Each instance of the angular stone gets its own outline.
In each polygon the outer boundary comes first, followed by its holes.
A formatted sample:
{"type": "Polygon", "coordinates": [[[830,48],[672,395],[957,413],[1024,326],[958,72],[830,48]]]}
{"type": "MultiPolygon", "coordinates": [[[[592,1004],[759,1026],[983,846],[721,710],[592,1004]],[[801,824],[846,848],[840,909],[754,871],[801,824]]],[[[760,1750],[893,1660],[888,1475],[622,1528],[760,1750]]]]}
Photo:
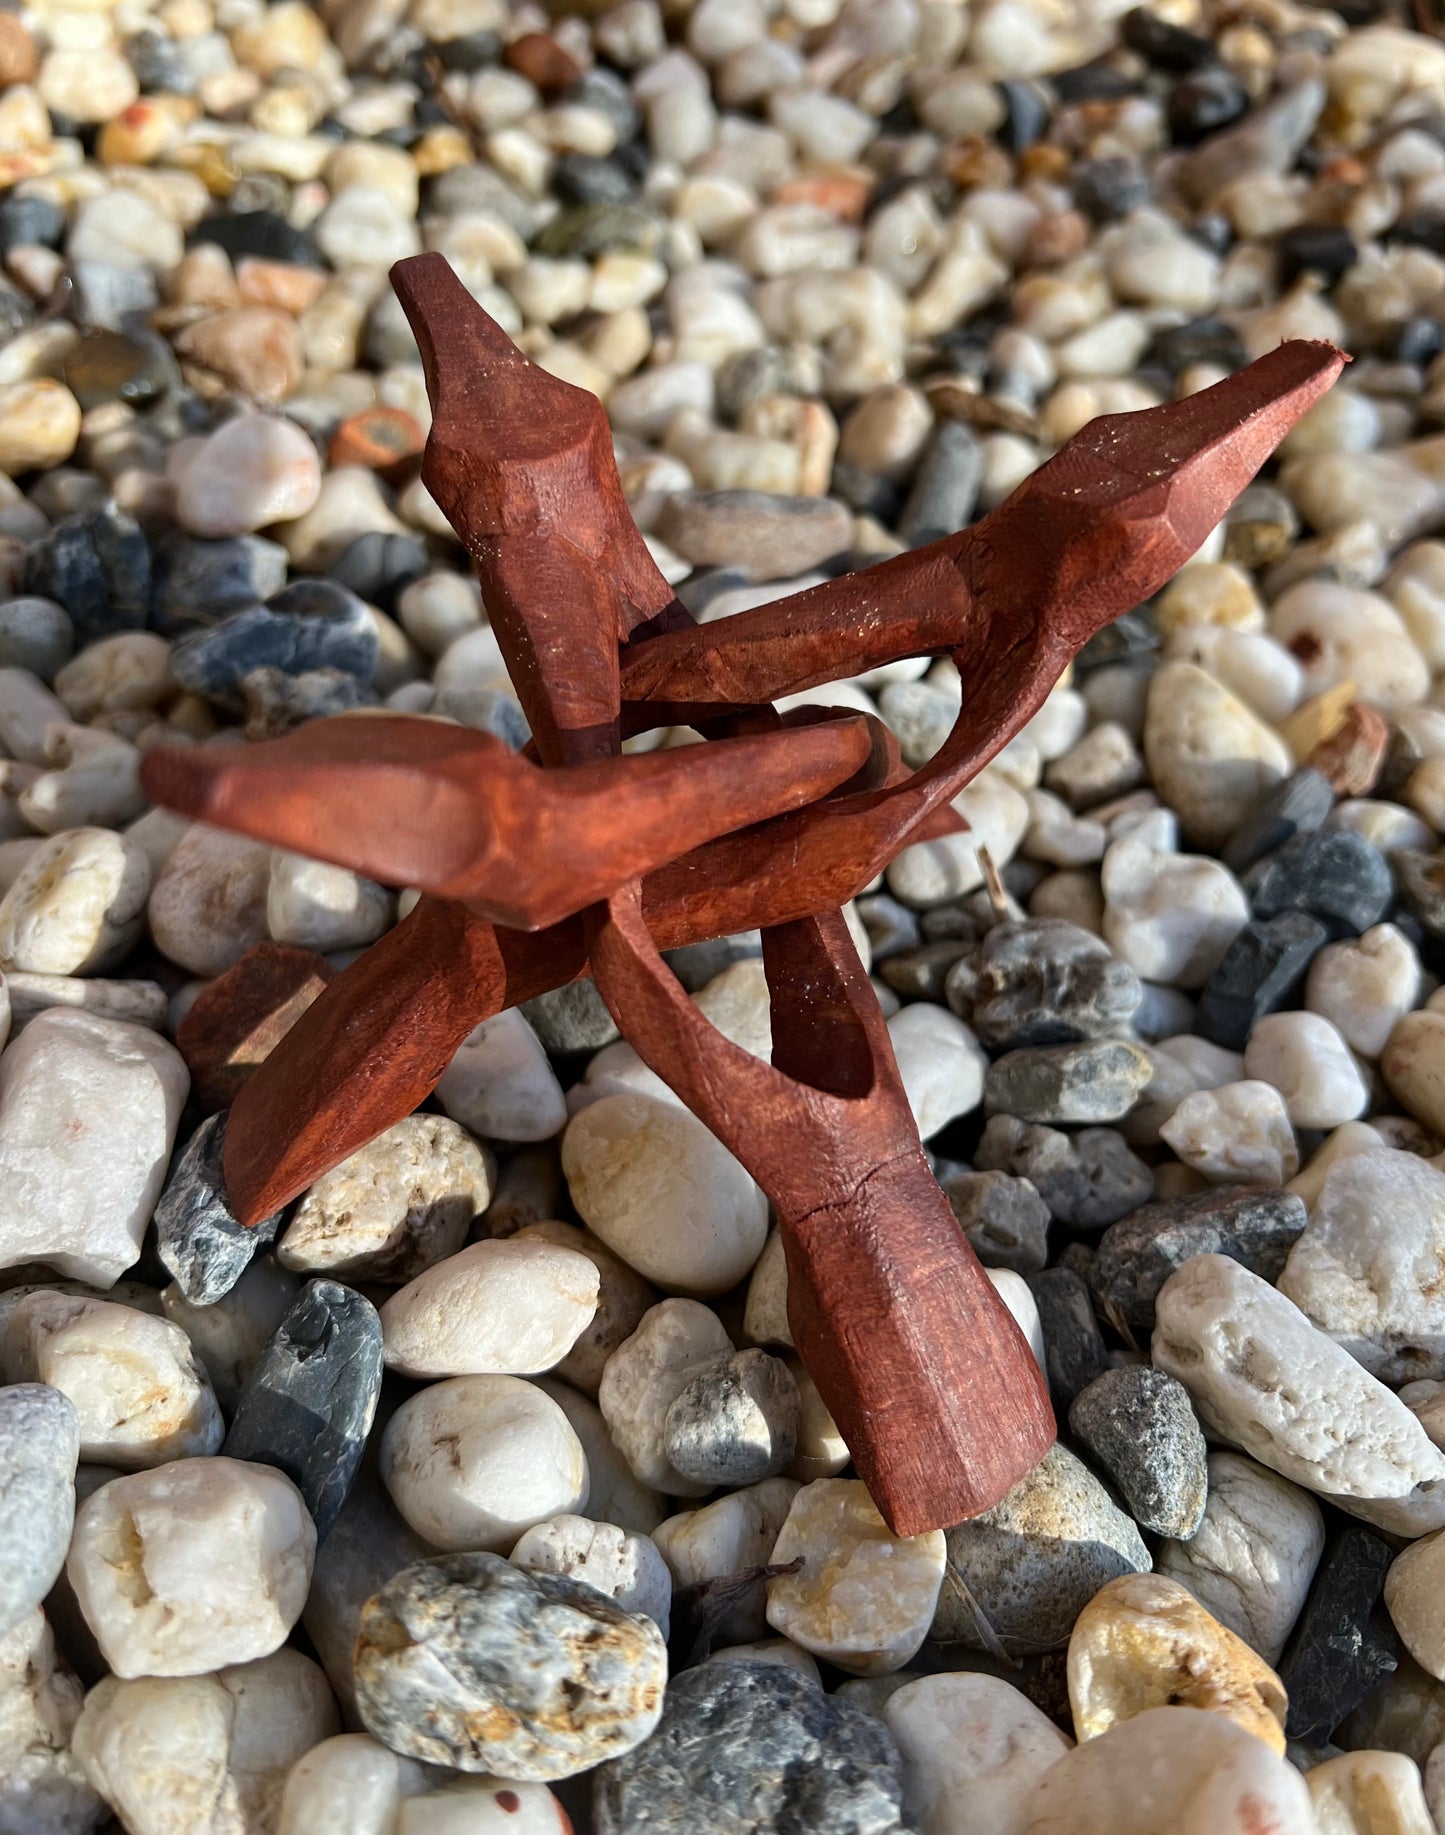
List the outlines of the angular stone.
{"type": "Polygon", "coordinates": [[[187,1300],[197,1305],[212,1305],[230,1291],[256,1255],[272,1245],[282,1220],[279,1212],[249,1229],[239,1223],[230,1209],[225,1192],[222,1156],[227,1115],[224,1111],[204,1120],[175,1161],[154,1215],[157,1254],[187,1300]]]}
{"type": "Polygon", "coordinates": [[[206,1368],[224,1412],[231,1413],[245,1382],[300,1286],[296,1278],[268,1256],[253,1260],[230,1291],[211,1305],[198,1306],[185,1299],[176,1283],[166,1287],[160,1297],[164,1314],[184,1329],[206,1368]]]}
{"type": "Polygon", "coordinates": [[[1218,1187],[1146,1205],[1110,1227],[1099,1241],[1092,1287],[1107,1315],[1136,1333],[1152,1330],[1156,1297],[1167,1280],[1191,1257],[1205,1254],[1229,1256],[1268,1281],[1277,1280],[1291,1247],[1306,1225],[1307,1213],[1303,1200],[1288,1192],[1247,1187],[1218,1187]]]}
{"type": "Polygon", "coordinates": [[[625,1532],[620,1526],[564,1513],[527,1529],[512,1549],[508,1559],[521,1568],[566,1576],[593,1586],[628,1611],[642,1613],[655,1620],[665,1640],[669,1631],[672,1579],[662,1555],[649,1536],[625,1532]]]}
{"type": "Polygon", "coordinates": [[[939,1181],[960,1226],[984,1266],[1010,1269],[1024,1275],[1044,1269],[1047,1258],[1047,1234],[1050,1221],[1049,1208],[1029,1181],[998,1171],[973,1172],[960,1169],[945,1174],[939,1181]]]}
{"type": "Polygon", "coordinates": [[[1290,1738],[1324,1743],[1383,1677],[1396,1669],[1401,1648],[1381,1600],[1393,1552],[1385,1540],[1361,1524],[1346,1523],[1330,1543],[1278,1669],[1290,1699],[1285,1728],[1290,1738]]]}
{"type": "Polygon", "coordinates": [[[1131,1516],[1143,1528],[1155,1534],[1187,1540],[1195,1534],[1204,1513],[1207,1490],[1206,1443],[1184,1386],[1163,1372],[1144,1365],[1127,1365],[1106,1371],[1077,1396],[1068,1412],[1069,1431],[1095,1459],[1121,1496],[1131,1516]]]}
{"type": "Polygon", "coordinates": [[[205,1111],[227,1108],[246,1081],[334,977],[335,972],[325,958],[308,951],[264,941],[252,947],[201,991],[177,1029],[176,1042],[191,1071],[195,1099],[205,1111]]]}
{"type": "Polygon", "coordinates": [[[1126,1029],[1143,997],[1143,986],[1134,970],[1116,959],[1101,938],[1063,919],[1032,919],[1002,923],[989,930],[978,949],[948,976],[948,1004],[970,1023],[982,1043],[993,1051],[1113,1038],[1126,1029]]]}
{"type": "Polygon", "coordinates": [[[1336,795],[1328,781],[1318,772],[1306,766],[1292,773],[1264,795],[1220,849],[1220,857],[1231,872],[1242,873],[1262,856],[1274,852],[1300,833],[1311,833],[1321,828],[1333,807],[1336,795]]]}
{"type": "Polygon", "coordinates": [[[1391,872],[1381,853],[1362,836],[1350,830],[1322,830],[1309,834],[1301,834],[1255,864],[1244,877],[1244,885],[1256,918],[1272,918],[1286,911],[1305,911],[1324,921],[1335,937],[1359,934],[1381,920],[1389,906],[1392,893],[1391,872]]]}
{"type": "Polygon", "coordinates": [[[1056,1265],[1027,1278],[1039,1315],[1045,1346],[1045,1366],[1056,1413],[1065,1417],[1074,1398],[1108,1368],[1108,1355],[1085,1280],[1072,1268],[1056,1265]]]}
{"type": "Polygon", "coordinates": [[[1299,1004],[1296,996],[1313,958],[1330,939],[1325,923],[1303,911],[1287,911],[1271,919],[1254,919],[1236,935],[1203,989],[1196,1012],[1196,1029],[1199,1035],[1229,1050],[1242,1051],[1257,1020],[1286,1006],[1299,1004]]]}
{"type": "Polygon", "coordinates": [[[1078,1458],[1056,1443],[1037,1466],[992,1510],[946,1531],[949,1576],[945,1578],[931,1635],[940,1641],[961,1643],[979,1650],[993,1647],[978,1625],[973,1603],[951,1582],[955,1569],[994,1635],[1011,1655],[1062,1649],[1080,1612],[1102,1585],[1124,1573],[1148,1571],[1153,1563],[1136,1527],[1078,1458]]]}
{"type": "Polygon", "coordinates": [[[1037,1191],[1053,1220],[1076,1227],[1097,1228],[1113,1223],[1147,1202],[1153,1196],[1154,1184],[1150,1169],[1132,1152],[1122,1134],[1108,1128],[1085,1128],[1072,1135],[1002,1115],[990,1119],[975,1153],[975,1164],[981,1169],[1001,1169],[1027,1180],[1037,1191]]]}
{"type": "Polygon", "coordinates": [[[333,667],[368,683],[376,670],[379,653],[377,628],[365,604],[356,598],[349,607],[317,607],[306,612],[276,611],[267,606],[248,607],[213,627],[181,638],[171,653],[171,671],[181,686],[238,712],[244,705],[242,683],[250,671],[269,666],[290,675],[333,667]]]}
{"type": "Polygon", "coordinates": [[[647,1738],[661,1718],[667,1651],[652,1619],[623,1611],[591,1586],[558,1576],[523,1572],[498,1556],[475,1553],[443,1556],[404,1567],[365,1604],[357,1637],[356,1684],[358,1706],[368,1730],[402,1756],[533,1782],[566,1777],[628,1752],[647,1738]]]}
{"type": "Polygon", "coordinates": [[[1120,1040],[1103,1040],[1076,1044],[1025,1049],[1009,1052],[990,1066],[985,1083],[985,1104],[990,1113],[1001,1113],[1044,1125],[1112,1122],[1125,1116],[1142,1094],[1153,1073],[1147,1054],[1139,1047],[1120,1040]]]}
{"type": "Polygon", "coordinates": [[[285,1473],[298,1488],[315,1523],[318,1541],[329,1533],[358,1469],[375,1412],[382,1379],[382,1332],[376,1309],[360,1293],[329,1280],[309,1280],[284,1317],[243,1387],[222,1451],[227,1456],[271,1466],[285,1473]]]}
{"type": "Polygon", "coordinates": [[[177,636],[264,600],[285,586],[288,557],[280,544],[254,534],[209,541],[174,530],[163,537],[155,547],[155,575],[152,623],[166,636],[177,636]]]}
{"type": "Polygon", "coordinates": [[[1222,1714],[1283,1755],[1286,1696],[1277,1676],[1244,1641],[1207,1613],[1181,1584],[1162,1575],[1127,1575],[1105,1585],[1080,1615],[1069,1642],[1068,1679],[1076,1733],[1081,1742],[1105,1734],[1110,1727],[1155,1707],[1180,1705],[1222,1714]]]}
{"type": "MultiPolygon", "coordinates": [[[[39,1382],[0,1387],[0,1546],[6,1552],[0,1566],[0,1640],[4,1640],[38,1607],[61,1572],[70,1539],[75,1509],[75,1474],[79,1453],[80,1435],[78,1413],[67,1395],[39,1382]]],[[[5,1826],[3,1786],[0,1786],[0,1828],[5,1826]]]]}
{"type": "Polygon", "coordinates": [[[738,1835],[768,1835],[790,1828],[813,1835],[907,1835],[898,1749],[882,1721],[863,1707],[821,1691],[801,1674],[776,1664],[755,1661],[706,1664],[684,1671],[669,1683],[662,1719],[652,1738],[597,1773],[594,1800],[597,1835],[635,1835],[636,1831],[727,1829],[738,1835]]]}

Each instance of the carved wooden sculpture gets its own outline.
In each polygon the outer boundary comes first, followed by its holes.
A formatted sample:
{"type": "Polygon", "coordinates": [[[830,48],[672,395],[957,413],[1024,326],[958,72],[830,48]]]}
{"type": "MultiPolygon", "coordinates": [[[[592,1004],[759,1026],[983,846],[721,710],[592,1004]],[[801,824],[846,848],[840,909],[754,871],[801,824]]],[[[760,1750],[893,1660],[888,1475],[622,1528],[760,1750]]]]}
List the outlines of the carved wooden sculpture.
{"type": "Polygon", "coordinates": [[[1075,651],[1100,627],[1160,587],[1192,552],[1344,361],[1330,346],[1292,343],[1187,402],[1094,422],[984,521],[959,535],[742,616],[698,628],[657,571],[625,507],[604,412],[593,398],[533,367],[470,298],[439,256],[419,256],[392,271],[421,348],[435,415],[422,475],[476,562],[488,613],[533,733],[536,765],[469,729],[386,714],[321,721],[267,745],[149,754],[143,778],[152,797],[182,811],[425,893],[413,913],[329,986],[236,1098],[227,1128],[224,1166],[233,1209],[247,1223],[264,1218],[426,1097],[468,1031],[503,1008],[590,971],[625,1036],[753,1173],[773,1202],[786,1245],[792,1335],[882,1513],[902,1535],[948,1524],[992,1506],[1043,1453],[1055,1431],[1041,1374],[928,1171],[876,1000],[838,911],[907,843],[958,829],[950,801],[1032,716],[1075,651]],[[925,768],[909,774],[878,721],[815,709],[781,720],[773,699],[921,652],[951,654],[964,681],[962,710],[947,743],[925,768]],[[760,926],[775,1045],[768,1065],[716,1034],[664,965],[661,949],[760,926]],[[698,726],[706,745],[624,758],[623,735],[681,721],[698,726]]]}

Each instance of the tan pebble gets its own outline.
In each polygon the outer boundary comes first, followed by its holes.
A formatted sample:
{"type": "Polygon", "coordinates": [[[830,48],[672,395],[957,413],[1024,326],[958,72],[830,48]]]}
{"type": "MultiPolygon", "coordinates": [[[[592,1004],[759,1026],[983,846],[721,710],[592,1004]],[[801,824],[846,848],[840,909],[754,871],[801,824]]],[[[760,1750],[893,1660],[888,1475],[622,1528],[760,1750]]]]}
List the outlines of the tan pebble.
{"type": "Polygon", "coordinates": [[[1394,1028],[1378,1063],[1387,1087],[1408,1112],[1437,1132],[1445,1132],[1445,1012],[1424,1010],[1404,1014],[1394,1028]]]}
{"type": "Polygon", "coordinates": [[[0,472],[12,476],[60,464],[72,455],[80,432],[82,415],[78,401],[62,383],[46,378],[0,387],[0,472]]]}
{"type": "Polygon", "coordinates": [[[296,322],[284,313],[269,308],[245,306],[215,314],[185,328],[175,339],[176,352],[186,361],[212,373],[232,388],[263,401],[281,400],[297,386],[304,367],[296,322]]]}
{"type": "Polygon", "coordinates": [[[247,257],[237,265],[235,278],[240,302],[245,305],[272,308],[297,318],[314,303],[327,286],[327,276],[313,268],[291,263],[247,257]]]}
{"type": "Polygon", "coordinates": [[[0,15],[0,88],[33,82],[39,66],[39,56],[35,41],[16,13],[7,12],[0,15]]]}
{"type": "Polygon", "coordinates": [[[1080,1615],[1070,1637],[1067,1660],[1068,1689],[1077,1737],[1082,1743],[1151,1708],[1182,1705],[1224,1714],[1282,1754],[1285,1748],[1284,1719],[1288,1699],[1279,1678],[1247,1644],[1206,1611],[1181,1583],[1156,1574],[1127,1574],[1103,1586],[1080,1615]]]}
{"type": "Polygon", "coordinates": [[[1279,730],[1295,759],[1302,762],[1319,746],[1331,738],[1345,722],[1358,692],[1354,681],[1345,680],[1308,699],[1280,725],[1279,730]]]}
{"type": "Polygon", "coordinates": [[[1400,1752],[1355,1750],[1307,1770],[1305,1780],[1313,1804],[1320,1835],[1434,1835],[1435,1826],[1426,1801],[1419,1767],[1413,1759],[1400,1752]]]}

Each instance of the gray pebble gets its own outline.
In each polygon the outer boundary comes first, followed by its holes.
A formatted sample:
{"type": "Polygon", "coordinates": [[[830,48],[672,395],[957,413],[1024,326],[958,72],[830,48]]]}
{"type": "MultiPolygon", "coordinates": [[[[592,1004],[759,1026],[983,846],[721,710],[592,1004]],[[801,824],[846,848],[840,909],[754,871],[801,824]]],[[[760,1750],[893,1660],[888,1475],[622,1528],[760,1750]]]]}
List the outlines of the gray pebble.
{"type": "Polygon", "coordinates": [[[1336,796],[1326,777],[1311,767],[1301,767],[1268,791],[1221,848],[1221,859],[1234,873],[1241,873],[1264,855],[1276,850],[1298,833],[1311,832],[1321,827],[1333,807],[1336,796]]]}
{"type": "Polygon", "coordinates": [[[1184,1542],[1194,1536],[1202,1519],[1207,1497],[1207,1448],[1185,1387],[1166,1372],[1144,1365],[1127,1365],[1104,1372],[1075,1399],[1068,1416],[1070,1432],[1094,1458],[1120,1494],[1131,1515],[1143,1529],[1184,1542]]]}
{"type": "Polygon", "coordinates": [[[626,1611],[586,1583],[546,1573],[522,1571],[495,1554],[461,1553],[416,1562],[397,1573],[363,1606],[357,1638],[355,1679],[358,1708],[367,1730],[401,1756],[524,1781],[547,1781],[568,1777],[631,1750],[652,1732],[660,1717],[668,1662],[661,1634],[653,1619],[626,1611]]]}
{"type": "Polygon", "coordinates": [[[731,563],[742,568],[750,581],[791,578],[846,550],[852,534],[852,519],[845,505],[826,498],[781,496],[760,491],[741,490],[677,491],[664,499],[656,532],[668,546],[695,565],[731,563]]]}
{"type": "Polygon", "coordinates": [[[1225,1254],[1271,1283],[1278,1278],[1292,1244],[1306,1226],[1307,1214],[1303,1200],[1283,1190],[1254,1187],[1220,1187],[1148,1204],[1111,1226],[1100,1240],[1093,1273],[1095,1294],[1105,1315],[1135,1335],[1153,1330],[1156,1298],[1161,1287],[1187,1259],[1200,1254],[1225,1254]]]}
{"type": "Polygon", "coordinates": [[[902,1809],[902,1776],[898,1751],[884,1723],[866,1708],[822,1692],[811,1680],[776,1663],[732,1661],[689,1668],[669,1684],[663,1718],[653,1738],[598,1773],[593,1804],[598,1835],[793,1835],[908,1835],[902,1809]]]}
{"type": "Polygon", "coordinates": [[[62,1569],[69,1544],[75,1511],[75,1477],[80,1441],[79,1416],[69,1398],[56,1389],[36,1382],[0,1388],[0,1553],[0,1639],[9,1634],[44,1599],[62,1569]]]}
{"type": "Polygon", "coordinates": [[[204,1120],[177,1158],[154,1214],[158,1256],[187,1300],[197,1305],[212,1305],[229,1293],[255,1256],[274,1241],[282,1219],[279,1212],[250,1229],[240,1224],[230,1209],[225,1194],[222,1154],[228,1110],[204,1120]]]}
{"type": "Polygon", "coordinates": [[[1049,1208],[1029,1181],[997,1170],[975,1171],[958,1168],[942,1173],[939,1180],[959,1224],[981,1262],[987,1267],[1007,1268],[1024,1275],[1044,1269],[1047,1258],[1047,1233],[1050,1221],[1049,1208]]]}
{"type": "MultiPolygon", "coordinates": [[[[1151,1559],[1134,1523],[1117,1507],[1102,1484],[1075,1455],[1056,1443],[1041,1461],[994,1509],[946,1531],[948,1560],[996,1636],[1012,1656],[1063,1648],[1079,1612],[1102,1586],[1125,1573],[1150,1571],[1151,1559]]],[[[989,1648],[973,1607],[954,1583],[946,1574],[931,1635],[940,1641],[989,1648]]]]}
{"type": "Polygon", "coordinates": [[[1074,1227],[1099,1228],[1114,1222],[1150,1200],[1154,1189],[1152,1173],[1115,1129],[1087,1128],[1072,1136],[1058,1130],[1021,1122],[1011,1115],[999,1115],[988,1121],[974,1159],[980,1168],[1006,1171],[1031,1182],[1054,1220],[1074,1227]]]}
{"type": "Polygon", "coordinates": [[[785,1471],[793,1457],[799,1421],[799,1398],[796,1384],[784,1361],[753,1347],[696,1374],[668,1407],[663,1425],[666,1457],[677,1472],[701,1485],[737,1487],[752,1484],[785,1471]]]}
{"type": "Polygon", "coordinates": [[[584,977],[522,1003],[521,1010],[546,1051],[553,1054],[595,1051],[619,1038],[618,1028],[591,978],[584,977]]]}
{"type": "Polygon", "coordinates": [[[947,938],[904,949],[887,957],[879,963],[877,972],[886,985],[905,996],[941,1001],[951,972],[961,957],[972,954],[972,945],[963,938],[947,938]]]}
{"type": "Polygon", "coordinates": [[[991,1065],[985,1079],[985,1106],[990,1114],[1000,1113],[1045,1125],[1101,1123],[1122,1119],[1138,1101],[1153,1074],[1150,1059],[1141,1048],[1122,1040],[1104,1040],[1010,1051],[991,1065]]]}
{"type": "Polygon", "coordinates": [[[1071,1266],[1057,1265],[1027,1278],[1038,1311],[1045,1348],[1045,1366],[1056,1414],[1064,1416],[1075,1397],[1108,1367],[1108,1356],[1085,1278],[1071,1266]]]}
{"type": "Polygon", "coordinates": [[[947,1003],[971,1025],[982,1043],[992,1051],[1112,1038],[1127,1028],[1144,995],[1139,975],[1113,956],[1102,939],[1064,919],[1033,919],[999,924],[988,932],[975,955],[959,963],[947,980],[947,1003]]]}
{"type": "Polygon", "coordinates": [[[922,545],[963,529],[972,518],[982,480],[983,450],[979,439],[964,422],[948,420],[937,425],[920,462],[898,524],[899,537],[911,545],[922,545]]]}

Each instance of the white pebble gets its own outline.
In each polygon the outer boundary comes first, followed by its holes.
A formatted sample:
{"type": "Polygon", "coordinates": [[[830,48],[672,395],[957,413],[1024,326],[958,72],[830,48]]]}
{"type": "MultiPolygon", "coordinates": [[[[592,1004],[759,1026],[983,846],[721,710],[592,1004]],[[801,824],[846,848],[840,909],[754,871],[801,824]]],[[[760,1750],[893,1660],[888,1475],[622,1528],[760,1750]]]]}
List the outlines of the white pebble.
{"type": "Polygon", "coordinates": [[[463,1376],[427,1386],[402,1405],[388,1423],[381,1438],[381,1469],[385,1484],[402,1516],[426,1540],[438,1549],[507,1551],[527,1528],[554,1516],[582,1511],[587,1501],[590,1474],[581,1443],[559,1405],[538,1387],[510,1375],[463,1376]]]}
{"type": "Polygon", "coordinates": [[[1276,1186],[1293,1176],[1298,1167],[1298,1153],[1284,1099],[1272,1085],[1256,1080],[1246,1080],[1187,1095],[1160,1129],[1160,1137],[1182,1161],[1212,1183],[1255,1183],[1276,1186]]]}
{"type": "Polygon", "coordinates": [[[414,1379],[487,1374],[527,1375],[550,1369],[564,1357],[595,1313],[600,1279],[594,1262],[572,1250],[544,1241],[513,1239],[478,1241],[424,1271],[385,1302],[380,1313],[386,1366],[414,1379]]]}
{"type": "Polygon", "coordinates": [[[117,966],[141,935],[151,882],[150,864],[140,847],[112,830],[81,827],[49,838],[37,846],[0,902],[0,966],[5,970],[61,975],[98,974],[117,966]]]}
{"type": "Polygon", "coordinates": [[[647,1311],[635,1332],[618,1347],[604,1367],[597,1401],[612,1436],[639,1482],[675,1496],[702,1496],[711,1488],[680,1475],[667,1459],[665,1425],[668,1409],[694,1377],[727,1361],[734,1347],[715,1312],[697,1301],[669,1298],[647,1311]]]}
{"type": "MultiPolygon", "coordinates": [[[[675,1588],[693,1586],[769,1562],[779,1534],[800,1487],[790,1479],[776,1477],[726,1494],[701,1508],[670,1517],[656,1527],[652,1536],[672,1572],[675,1588]]],[[[729,1608],[718,1626],[719,1641],[738,1644],[768,1636],[768,1624],[764,1614],[765,1597],[760,1590],[729,1608]]]]}
{"type": "Polygon", "coordinates": [[[1313,1012],[1271,1013],[1260,1018],[1251,1031],[1245,1054],[1245,1076],[1272,1085],[1282,1095],[1289,1120],[1296,1128],[1329,1129],[1360,1116],[1367,1106],[1368,1090],[1342,1037],[1328,1020],[1313,1012]]]}
{"type": "Polygon", "coordinates": [[[193,1675],[268,1655],[285,1641],[306,1600],[316,1543],[315,1527],[294,1484],[275,1468],[228,1458],[189,1458],[103,1484],[79,1509],[66,1570],[83,1612],[112,1670],[120,1677],[193,1675]]]}
{"type": "Polygon", "coordinates": [[[1243,703],[1195,664],[1170,661],[1157,670],[1151,682],[1143,746],[1153,782],[1164,800],[1177,812],[1188,835],[1207,847],[1217,846],[1230,835],[1261,797],[1287,774],[1293,764],[1286,744],[1243,703]]]}
{"type": "Polygon", "coordinates": [[[148,904],[149,929],[158,948],[173,961],[197,975],[213,977],[232,965],[248,948],[267,938],[266,909],[271,867],[271,849],[247,839],[194,823],[176,846],[155,881],[148,904]]]}
{"type": "Polygon", "coordinates": [[[321,464],[314,444],[295,423],[276,417],[248,413],[231,420],[188,450],[177,482],[176,515],[182,527],[191,534],[206,537],[242,536],[270,525],[297,519],[316,506],[321,488],[321,464]]]}
{"type": "Polygon", "coordinates": [[[1368,1059],[1381,1054],[1398,1019],[1417,1004],[1423,975],[1418,954],[1408,938],[1393,924],[1383,923],[1355,938],[1325,946],[1313,959],[1306,982],[1305,1005],[1331,1022],[1349,1047],[1368,1059]]]}
{"type": "Polygon", "coordinates": [[[1249,919],[1249,907],[1242,887],[1223,865],[1210,857],[1162,851],[1128,834],[1110,846],[1103,860],[1102,883],[1105,900],[1103,933],[1114,953],[1144,979],[1190,989],[1204,986],[1233,939],[1249,919]]]}
{"type": "Polygon", "coordinates": [[[970,832],[910,845],[901,851],[886,872],[890,891],[907,905],[926,907],[954,900],[982,885],[985,879],[978,849],[986,848],[995,865],[1000,869],[1012,859],[1029,825],[1029,806],[1025,796],[997,772],[985,771],[954,800],[953,807],[967,820],[970,832]]]}
{"type": "Polygon", "coordinates": [[[668,1637],[672,1588],[671,1572],[649,1536],[629,1533],[615,1525],[565,1513],[529,1528],[519,1539],[508,1557],[517,1567],[576,1578],[606,1594],[626,1610],[646,1614],[658,1624],[664,1638],[668,1637]]]}
{"type": "Polygon", "coordinates": [[[325,953],[363,947],[379,939],[395,918],[395,896],[386,888],[347,869],[292,853],[279,851],[273,855],[266,905],[267,926],[274,941],[325,953]]]}
{"type": "Polygon", "coordinates": [[[367,1734],[342,1734],[319,1743],[293,1764],[286,1776],[277,1816],[276,1835],[394,1835],[396,1818],[403,1800],[428,1790],[431,1781],[422,1765],[400,1757],[367,1734]]]}
{"type": "Polygon", "coordinates": [[[990,1674],[946,1673],[925,1676],[898,1689],[884,1704],[882,1717],[897,1742],[902,1760],[906,1802],[913,1820],[926,1835],[969,1835],[986,1830],[992,1835],[1008,1835],[1023,1829],[1028,1797],[1041,1777],[1073,1744],[1018,1688],[990,1674]]]}
{"type": "Polygon", "coordinates": [[[974,1110],[982,1100],[984,1075],[988,1060],[969,1028],[945,1008],[922,1001],[903,1007],[887,1024],[906,1094],[921,1138],[927,1140],[950,1122],[974,1110]]]}

